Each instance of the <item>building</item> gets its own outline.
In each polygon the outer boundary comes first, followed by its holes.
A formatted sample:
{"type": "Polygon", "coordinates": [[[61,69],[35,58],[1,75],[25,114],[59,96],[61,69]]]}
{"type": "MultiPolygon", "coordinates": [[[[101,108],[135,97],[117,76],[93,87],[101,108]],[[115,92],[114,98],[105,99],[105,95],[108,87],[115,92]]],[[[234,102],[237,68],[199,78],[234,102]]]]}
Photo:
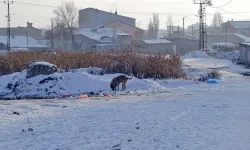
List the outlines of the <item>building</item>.
{"type": "MultiPolygon", "coordinates": [[[[41,43],[37,40],[31,37],[27,36],[11,36],[10,41],[10,46],[11,50],[48,50],[49,48],[49,46],[47,46],[41,43]]],[[[0,50],[6,50],[7,48],[7,36],[0,36],[0,50]]]]}
{"type": "Polygon", "coordinates": [[[167,38],[167,40],[171,41],[176,44],[176,54],[181,55],[183,55],[192,51],[200,50],[199,49],[199,40],[194,39],[178,38],[167,38]]]}
{"type": "Polygon", "coordinates": [[[107,47],[107,45],[109,45],[113,47],[115,43],[116,44],[120,46],[118,47],[125,47],[132,44],[132,36],[129,34],[123,32],[118,29],[114,28],[101,28],[93,29],[89,28],[85,28],[83,29],[79,29],[75,31],[75,41],[78,49],[88,49],[91,47],[103,46],[107,47]]]}
{"type": "Polygon", "coordinates": [[[170,41],[163,39],[151,39],[149,40],[142,40],[140,44],[142,48],[142,51],[148,53],[153,53],[170,54],[176,54],[176,48],[174,43],[170,41]]]}
{"type": "MultiPolygon", "coordinates": [[[[11,27],[10,34],[12,36],[26,36],[26,35],[33,38],[37,40],[42,40],[43,38],[42,34],[42,30],[40,29],[34,28],[32,23],[27,22],[27,27],[19,27],[21,26],[15,27],[11,27]]],[[[7,28],[0,28],[0,36],[7,36],[7,28]]]]}
{"type": "Polygon", "coordinates": [[[217,34],[207,35],[207,42],[208,44],[217,43],[231,43],[237,45],[246,41],[250,38],[243,35],[236,33],[227,33],[229,34],[223,33],[225,34],[217,34]]]}
{"type": "Polygon", "coordinates": [[[229,21],[223,24],[222,25],[222,32],[225,33],[236,33],[241,34],[245,36],[250,37],[250,21],[229,21]]]}
{"type": "Polygon", "coordinates": [[[137,21],[133,18],[128,17],[119,15],[116,13],[118,12],[114,13],[108,12],[92,8],[87,8],[79,11],[79,27],[82,28],[96,28],[101,26],[104,25],[108,24],[114,21],[119,21],[124,22],[132,26],[135,26],[135,21],[137,21]]]}
{"type": "Polygon", "coordinates": [[[117,20],[104,25],[102,25],[98,28],[114,28],[118,29],[123,32],[132,35],[133,40],[140,40],[145,38],[145,32],[144,30],[134,26],[125,22],[124,22],[117,20]]]}
{"type": "Polygon", "coordinates": [[[250,43],[244,43],[240,44],[240,52],[239,63],[244,64],[248,66],[250,66],[250,43]]]}
{"type": "Polygon", "coordinates": [[[183,28],[180,26],[168,26],[167,29],[168,30],[164,33],[160,33],[162,34],[166,34],[165,38],[166,37],[170,37],[168,38],[173,37],[179,37],[183,36],[183,28]]]}

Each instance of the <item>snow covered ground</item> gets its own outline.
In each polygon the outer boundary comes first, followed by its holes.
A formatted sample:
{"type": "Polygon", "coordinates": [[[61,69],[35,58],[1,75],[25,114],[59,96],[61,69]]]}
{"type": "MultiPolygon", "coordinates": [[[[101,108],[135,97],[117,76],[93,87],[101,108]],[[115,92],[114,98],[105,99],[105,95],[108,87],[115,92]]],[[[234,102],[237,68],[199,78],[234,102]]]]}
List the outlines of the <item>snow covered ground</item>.
{"type": "MultiPolygon", "coordinates": [[[[146,80],[144,86],[157,84],[157,87],[164,85],[165,89],[160,91],[155,90],[145,93],[135,93],[127,95],[126,94],[112,97],[95,97],[87,99],[74,99],[68,100],[62,99],[40,100],[0,101],[0,149],[10,149],[37,150],[53,149],[64,150],[68,149],[77,150],[130,150],[134,149],[145,150],[179,150],[244,150],[248,150],[250,146],[250,103],[249,98],[250,82],[250,77],[246,77],[238,74],[249,71],[241,66],[237,66],[226,60],[207,58],[188,58],[184,60],[186,66],[191,66],[193,70],[193,74],[197,74],[212,68],[219,68],[223,76],[220,84],[196,84],[182,83],[187,81],[151,81],[146,80]],[[32,127],[32,132],[26,131],[32,127]]],[[[140,82],[135,82],[139,79],[135,79],[128,84],[128,88],[136,87],[140,82]]],[[[112,78],[107,76],[105,82],[112,78]]],[[[87,75],[81,71],[80,75],[87,75]]],[[[92,75],[88,80],[94,79],[92,75]]],[[[32,83],[41,81],[31,81],[32,83]]],[[[73,76],[70,73],[68,77],[73,76]]],[[[80,81],[73,81],[76,83],[80,81]]]]}
{"type": "MultiPolygon", "coordinates": [[[[14,99],[40,98],[55,98],[62,97],[62,95],[67,95],[76,96],[82,94],[86,94],[93,93],[92,95],[102,94],[104,95],[108,93],[117,94],[122,94],[127,93],[125,92],[115,92],[111,91],[110,85],[111,79],[121,74],[106,74],[100,76],[101,72],[100,68],[81,68],[83,69],[78,69],[71,72],[56,73],[51,75],[41,75],[26,79],[26,70],[19,73],[14,73],[10,75],[0,76],[0,98],[9,99],[13,100],[14,99]]],[[[128,81],[126,85],[127,92],[138,93],[152,91],[160,91],[165,90],[168,88],[173,88],[181,86],[188,86],[198,84],[192,81],[178,80],[162,80],[142,79],[134,78],[128,81]]],[[[121,84],[120,87],[121,90],[121,84]]]]}

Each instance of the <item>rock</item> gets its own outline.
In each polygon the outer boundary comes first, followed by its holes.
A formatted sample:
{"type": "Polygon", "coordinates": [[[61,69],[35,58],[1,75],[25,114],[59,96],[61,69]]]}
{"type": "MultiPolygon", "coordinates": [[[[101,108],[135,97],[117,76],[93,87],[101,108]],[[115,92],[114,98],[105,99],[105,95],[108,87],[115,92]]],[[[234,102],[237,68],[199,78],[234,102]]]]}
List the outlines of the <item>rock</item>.
{"type": "Polygon", "coordinates": [[[32,132],[33,130],[33,128],[28,128],[28,131],[32,132]]]}
{"type": "Polygon", "coordinates": [[[20,115],[20,113],[18,112],[13,112],[13,114],[20,115]]]}
{"type": "Polygon", "coordinates": [[[56,65],[48,63],[48,62],[39,61],[35,61],[30,63],[29,62],[27,69],[27,73],[26,77],[29,78],[36,77],[34,76],[41,75],[49,75],[54,73],[57,72],[58,69],[56,65]]]}

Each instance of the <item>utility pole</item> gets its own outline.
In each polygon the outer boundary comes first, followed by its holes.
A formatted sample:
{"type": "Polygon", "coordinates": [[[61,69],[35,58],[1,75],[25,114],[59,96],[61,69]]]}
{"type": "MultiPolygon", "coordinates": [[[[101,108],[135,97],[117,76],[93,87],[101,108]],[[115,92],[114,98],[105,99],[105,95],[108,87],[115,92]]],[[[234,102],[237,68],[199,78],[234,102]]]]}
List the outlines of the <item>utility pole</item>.
{"type": "Polygon", "coordinates": [[[180,33],[179,28],[179,24],[178,26],[178,30],[177,30],[178,32],[177,35],[179,39],[179,31],[180,33]]]}
{"type": "Polygon", "coordinates": [[[228,38],[227,40],[228,36],[228,31],[229,19],[226,24],[226,46],[227,48],[228,38]]]}
{"type": "Polygon", "coordinates": [[[183,33],[183,38],[185,38],[185,18],[188,16],[184,16],[186,17],[183,17],[183,32],[182,35],[183,33]]]}
{"type": "Polygon", "coordinates": [[[29,50],[29,43],[28,36],[28,32],[26,30],[26,37],[27,47],[29,50]]]}
{"type": "Polygon", "coordinates": [[[194,39],[194,33],[193,24],[192,27],[192,39],[194,39]]]}
{"type": "Polygon", "coordinates": [[[54,48],[54,26],[53,19],[51,19],[51,50],[55,49],[54,48]]]}
{"type": "Polygon", "coordinates": [[[204,18],[206,14],[205,13],[205,8],[207,5],[210,6],[212,5],[211,0],[194,0],[194,4],[199,4],[200,6],[199,12],[200,24],[200,43],[199,45],[200,49],[204,50],[205,48],[205,43],[206,41],[205,36],[206,32],[204,28],[204,18]]]}
{"type": "Polygon", "coordinates": [[[7,0],[9,1],[4,1],[4,4],[7,4],[7,17],[6,15],[7,19],[7,50],[10,51],[10,4],[13,4],[13,1],[11,1],[7,0]]]}

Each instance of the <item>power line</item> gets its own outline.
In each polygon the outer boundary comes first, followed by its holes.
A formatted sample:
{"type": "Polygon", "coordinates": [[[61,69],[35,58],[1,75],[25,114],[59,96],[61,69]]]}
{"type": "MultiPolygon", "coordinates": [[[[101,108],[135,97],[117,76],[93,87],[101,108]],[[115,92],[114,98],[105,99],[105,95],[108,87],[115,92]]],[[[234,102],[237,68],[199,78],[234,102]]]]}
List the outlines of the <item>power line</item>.
{"type": "Polygon", "coordinates": [[[235,0],[230,0],[230,1],[223,5],[219,6],[212,6],[215,8],[220,8],[225,6],[229,4],[235,0]]]}
{"type": "MultiPolygon", "coordinates": [[[[48,5],[33,3],[23,2],[17,1],[13,1],[16,3],[29,5],[43,7],[53,8],[57,8],[57,6],[52,5],[48,5]]],[[[151,13],[153,12],[140,12],[124,11],[119,11],[120,13],[133,14],[149,15],[153,14],[151,13]]],[[[176,13],[164,12],[160,12],[157,14],[163,15],[167,15],[171,14],[176,15],[195,15],[197,14],[187,13],[176,13]]],[[[250,12],[227,12],[225,13],[221,13],[224,14],[231,14],[236,13],[234,14],[241,13],[250,13],[250,12]]],[[[211,7],[214,8],[220,8],[221,6],[219,7],[211,7]]],[[[211,15],[213,14],[209,14],[207,15],[211,15]]],[[[230,2],[226,3],[229,4],[229,3],[230,2]]],[[[234,0],[230,0],[232,1],[234,0]]]]}
{"type": "Polygon", "coordinates": [[[32,3],[25,2],[15,1],[15,3],[23,4],[35,6],[46,7],[53,8],[57,8],[57,6],[49,5],[40,4],[32,3]]]}

